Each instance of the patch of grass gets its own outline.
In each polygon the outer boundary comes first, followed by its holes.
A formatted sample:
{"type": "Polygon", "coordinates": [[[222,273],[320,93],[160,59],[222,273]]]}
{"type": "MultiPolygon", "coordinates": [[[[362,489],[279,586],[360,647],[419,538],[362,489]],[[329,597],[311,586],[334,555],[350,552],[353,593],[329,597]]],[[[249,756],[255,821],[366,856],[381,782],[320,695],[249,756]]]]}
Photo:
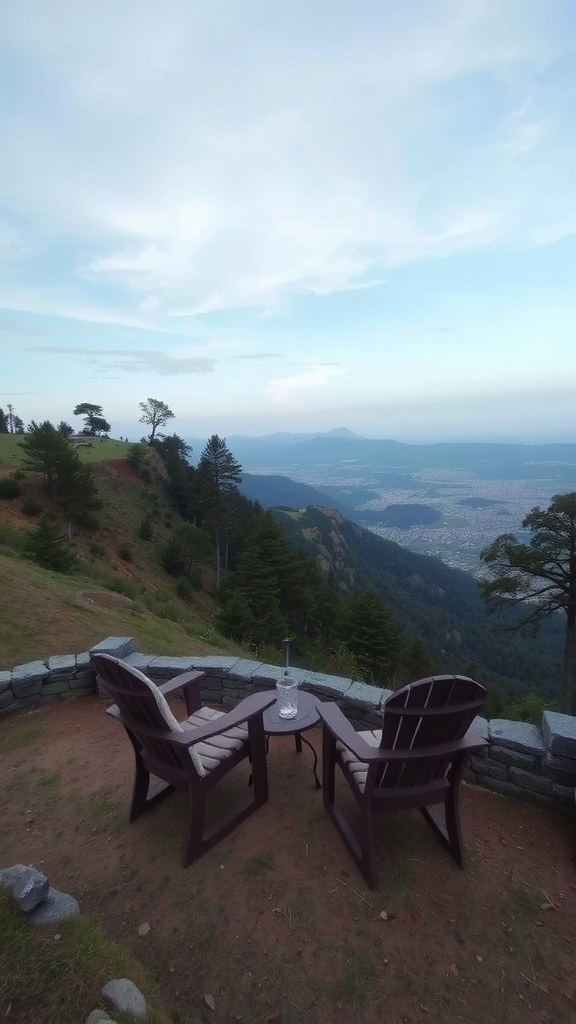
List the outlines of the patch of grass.
{"type": "Polygon", "coordinates": [[[525,961],[528,956],[528,946],[532,937],[532,927],[541,910],[541,906],[544,900],[544,894],[536,888],[532,888],[521,883],[513,882],[510,887],[507,894],[506,905],[509,933],[509,949],[520,961],[525,961]]]}
{"type": "Polygon", "coordinates": [[[338,1001],[344,1002],[354,1005],[358,1005],[366,1001],[378,979],[379,975],[375,958],[371,952],[362,953],[354,950],[348,959],[346,967],[334,985],[334,998],[338,1001]]]}
{"type": "Polygon", "coordinates": [[[244,868],[244,874],[249,877],[259,877],[267,874],[272,870],[273,864],[273,854],[269,852],[264,852],[255,855],[248,860],[244,868]]]}
{"type": "Polygon", "coordinates": [[[27,725],[23,725],[21,720],[17,721],[6,721],[0,731],[0,754],[3,754],[26,748],[35,744],[46,736],[47,731],[47,727],[45,723],[37,722],[27,725]]]}
{"type": "Polygon", "coordinates": [[[77,821],[83,830],[94,833],[104,833],[121,834],[128,826],[128,816],[126,804],[112,798],[109,794],[102,793],[78,799],[78,806],[77,821]]]}
{"type": "MultiPolygon", "coordinates": [[[[60,923],[56,928],[59,939],[55,941],[55,928],[37,928],[12,905],[11,897],[0,889],[0,1015],[8,1020],[33,1021],[37,1024],[74,1024],[86,1018],[93,1008],[104,1006],[100,988],[114,977],[128,977],[141,989],[149,1003],[147,1021],[151,1024],[169,1024],[169,1017],[160,1009],[155,991],[146,972],[124,949],[109,939],[95,919],[83,915],[60,923]]],[[[115,1012],[114,1018],[118,1023],[134,1019],[115,1012]]]]}
{"type": "Polygon", "coordinates": [[[34,788],[44,796],[42,797],[47,797],[56,791],[60,785],[61,781],[61,774],[57,771],[44,770],[35,774],[33,781],[34,788]]]}

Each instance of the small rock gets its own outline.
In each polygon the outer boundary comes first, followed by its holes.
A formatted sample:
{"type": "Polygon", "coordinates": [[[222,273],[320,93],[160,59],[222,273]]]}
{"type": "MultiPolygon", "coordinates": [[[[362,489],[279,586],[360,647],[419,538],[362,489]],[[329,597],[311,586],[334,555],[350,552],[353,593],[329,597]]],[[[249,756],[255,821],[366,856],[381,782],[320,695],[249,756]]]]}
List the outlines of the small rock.
{"type": "Polygon", "coordinates": [[[388,919],[388,915],[387,911],[383,910],[380,913],[380,918],[385,921],[389,920],[388,919]]]}
{"type": "Polygon", "coordinates": [[[204,999],[207,1006],[214,1012],[216,1008],[214,997],[210,994],[205,994],[204,999]]]}
{"type": "Polygon", "coordinates": [[[100,1009],[94,1009],[86,1019],[85,1024],[115,1024],[112,1018],[110,1018],[106,1012],[100,1009]]]}
{"type": "Polygon", "coordinates": [[[150,931],[150,925],[148,922],[144,922],[144,923],[140,925],[137,931],[140,937],[144,937],[148,935],[150,931]]]}
{"type": "Polygon", "coordinates": [[[130,1013],[134,1016],[140,1018],[145,1018],[147,1013],[147,1006],[145,998],[133,982],[128,979],[114,979],[106,984],[102,989],[102,997],[116,1009],[130,1013]]]}
{"type": "Polygon", "coordinates": [[[50,887],[46,900],[32,911],[29,916],[32,921],[38,925],[49,925],[56,924],[65,919],[78,915],[80,911],[79,903],[71,896],[67,894],[50,887]]]}
{"type": "Polygon", "coordinates": [[[27,867],[13,885],[12,890],[12,895],[19,909],[28,914],[45,901],[48,895],[50,886],[47,876],[33,867],[27,867]]]}

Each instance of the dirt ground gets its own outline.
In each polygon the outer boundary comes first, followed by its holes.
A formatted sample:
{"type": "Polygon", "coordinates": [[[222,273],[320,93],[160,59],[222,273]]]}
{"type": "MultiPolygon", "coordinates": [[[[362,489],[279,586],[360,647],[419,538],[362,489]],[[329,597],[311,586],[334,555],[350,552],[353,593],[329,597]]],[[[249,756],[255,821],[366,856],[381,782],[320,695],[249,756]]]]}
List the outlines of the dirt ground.
{"type": "MultiPolygon", "coordinates": [[[[295,1024],[381,1024],[408,1024],[576,1022],[576,872],[572,858],[576,844],[575,820],[465,786],[462,798],[463,828],[469,855],[468,868],[460,871],[439,846],[417,811],[386,818],[379,829],[380,885],[377,892],[368,890],[323,809],[321,794],[314,786],[309,749],[298,755],[290,739],[270,740],[270,798],[266,806],[199,862],[184,871],[180,865],[184,836],[184,798],[176,793],[131,826],[126,822],[133,766],[128,740],[95,698],[82,698],[0,722],[0,866],[23,861],[43,868],[55,886],[71,893],[152,970],[175,1020],[254,1024],[283,1020],[288,1010],[295,1024]],[[205,995],[213,996],[215,1011],[206,1004],[205,995]]],[[[220,788],[221,808],[246,790],[247,769],[239,768],[220,788]]],[[[307,734],[319,751],[322,738],[317,730],[307,734]]]]}

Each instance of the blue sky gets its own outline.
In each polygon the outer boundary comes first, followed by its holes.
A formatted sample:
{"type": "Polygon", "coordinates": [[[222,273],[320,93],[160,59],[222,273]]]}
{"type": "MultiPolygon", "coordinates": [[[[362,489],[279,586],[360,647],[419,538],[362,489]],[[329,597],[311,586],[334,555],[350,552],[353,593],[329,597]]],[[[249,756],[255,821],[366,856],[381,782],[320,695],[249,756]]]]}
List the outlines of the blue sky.
{"type": "Polygon", "coordinates": [[[410,439],[576,440],[576,6],[572,0],[329,0],[55,0],[22,0],[3,9],[0,37],[0,406],[11,402],[23,418],[72,419],[72,407],[82,400],[101,404],[116,433],[139,437],[138,402],[152,396],[166,401],[177,415],[172,426],[184,436],[348,427],[366,435],[410,439]]]}

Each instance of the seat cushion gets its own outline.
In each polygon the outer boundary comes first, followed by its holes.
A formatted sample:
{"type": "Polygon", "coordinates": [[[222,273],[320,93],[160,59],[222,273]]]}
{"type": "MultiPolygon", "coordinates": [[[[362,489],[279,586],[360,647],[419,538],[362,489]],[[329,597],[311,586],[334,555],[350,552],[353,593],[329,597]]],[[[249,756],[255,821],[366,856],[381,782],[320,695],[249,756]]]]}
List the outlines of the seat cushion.
{"type": "MultiPolygon", "coordinates": [[[[190,752],[199,775],[203,777],[217,767],[231,755],[248,742],[248,727],[243,725],[232,728],[221,734],[200,741],[190,748],[190,752]],[[201,767],[197,767],[197,760],[201,767]]],[[[186,730],[201,727],[224,716],[224,712],[206,707],[202,707],[180,724],[186,730]]]]}
{"type": "MultiPolygon", "coordinates": [[[[369,764],[362,761],[358,761],[353,753],[341,742],[337,740],[336,747],[342,763],[352,775],[353,780],[361,792],[364,792],[369,764]]],[[[368,744],[375,747],[379,747],[381,738],[381,729],[372,730],[359,732],[358,735],[368,744]]]]}

